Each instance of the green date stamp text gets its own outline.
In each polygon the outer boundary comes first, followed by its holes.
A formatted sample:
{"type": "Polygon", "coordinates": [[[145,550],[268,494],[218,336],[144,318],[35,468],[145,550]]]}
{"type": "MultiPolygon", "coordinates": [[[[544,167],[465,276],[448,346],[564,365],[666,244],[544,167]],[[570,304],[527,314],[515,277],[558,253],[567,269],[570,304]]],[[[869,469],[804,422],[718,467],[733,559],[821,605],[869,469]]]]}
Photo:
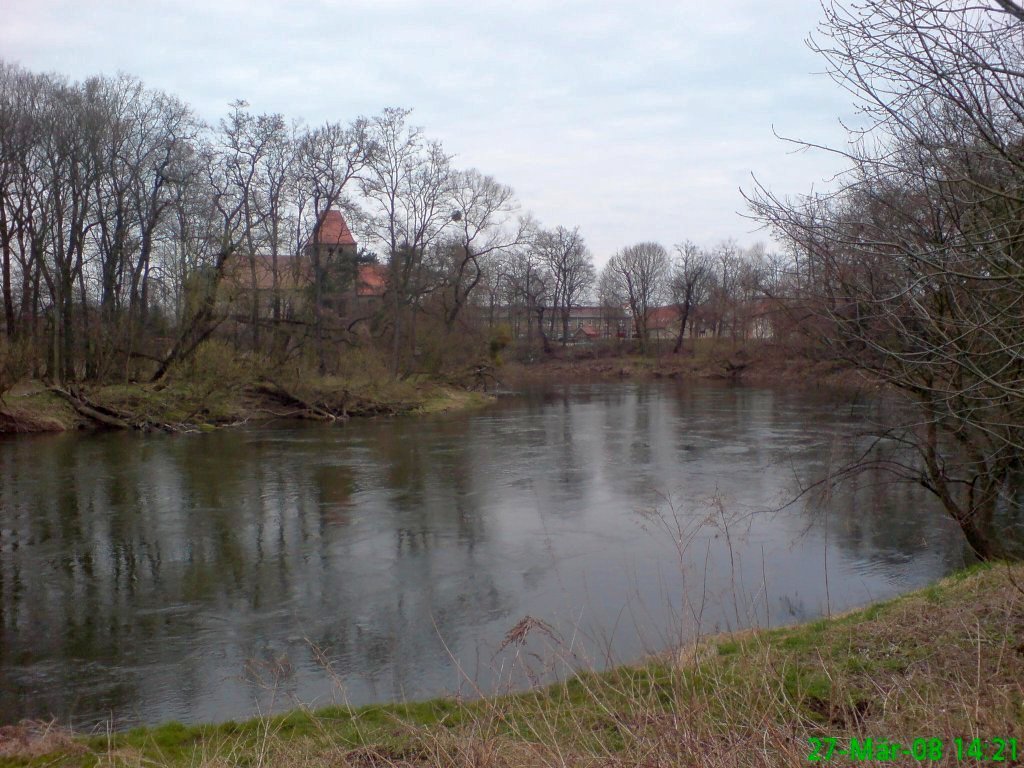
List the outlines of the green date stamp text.
{"type": "Polygon", "coordinates": [[[1018,744],[1016,738],[969,739],[957,738],[945,740],[937,737],[913,739],[909,744],[883,739],[870,738],[842,740],[834,737],[811,737],[809,741],[808,762],[821,762],[843,759],[862,762],[891,762],[908,758],[921,762],[939,760],[952,757],[959,761],[1005,763],[1018,760],[1018,744]]]}

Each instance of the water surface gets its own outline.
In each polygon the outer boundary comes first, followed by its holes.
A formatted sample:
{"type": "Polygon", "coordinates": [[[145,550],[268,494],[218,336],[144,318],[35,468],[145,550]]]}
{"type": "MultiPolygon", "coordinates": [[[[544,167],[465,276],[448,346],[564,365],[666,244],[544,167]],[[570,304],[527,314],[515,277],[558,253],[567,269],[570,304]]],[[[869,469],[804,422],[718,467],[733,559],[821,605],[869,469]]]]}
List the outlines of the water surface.
{"type": "Polygon", "coordinates": [[[572,386],[504,401],[482,411],[419,418],[355,421],[341,427],[288,423],[185,436],[121,434],[46,436],[0,440],[0,723],[51,715],[78,725],[221,721],[294,705],[411,699],[526,682],[501,639],[526,614],[550,624],[555,640],[535,632],[532,675],[551,676],[572,665],[597,666],[631,660],[707,631],[802,621],[926,584],[964,562],[962,539],[923,490],[871,476],[826,498],[811,493],[781,511],[769,512],[863,445],[872,407],[762,389],[668,384],[572,386]]]}

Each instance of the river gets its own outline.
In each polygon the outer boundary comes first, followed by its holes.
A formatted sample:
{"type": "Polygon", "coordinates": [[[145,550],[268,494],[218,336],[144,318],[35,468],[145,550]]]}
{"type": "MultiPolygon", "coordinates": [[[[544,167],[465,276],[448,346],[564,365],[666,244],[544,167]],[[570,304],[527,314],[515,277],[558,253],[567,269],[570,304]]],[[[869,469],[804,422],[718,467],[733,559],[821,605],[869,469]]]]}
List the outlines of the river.
{"type": "Polygon", "coordinates": [[[639,658],[703,633],[808,620],[927,584],[965,563],[961,535],[922,489],[872,474],[826,495],[819,488],[778,509],[865,446],[875,406],[768,389],[658,382],[548,387],[474,412],[350,422],[340,427],[287,421],[197,435],[70,434],[0,439],[0,724],[51,716],[80,727],[238,719],[289,706],[379,702],[488,691],[639,658]],[[522,647],[502,640],[525,615],[542,622],[522,647]]]}

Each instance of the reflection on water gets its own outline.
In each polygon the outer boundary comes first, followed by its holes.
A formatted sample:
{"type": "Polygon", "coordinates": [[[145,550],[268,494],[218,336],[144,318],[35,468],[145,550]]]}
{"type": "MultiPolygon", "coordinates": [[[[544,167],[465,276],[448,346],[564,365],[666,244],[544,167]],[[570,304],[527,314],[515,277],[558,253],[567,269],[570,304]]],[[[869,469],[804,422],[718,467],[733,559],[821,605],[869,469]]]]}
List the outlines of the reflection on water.
{"type": "Polygon", "coordinates": [[[546,620],[572,641],[572,659],[594,665],[633,659],[701,631],[802,620],[925,584],[964,562],[961,539],[922,490],[869,477],[825,500],[814,494],[781,511],[766,513],[849,454],[868,409],[765,390],[704,386],[594,385],[510,399],[478,413],[353,423],[340,428],[287,424],[194,436],[66,435],[0,441],[0,723],[51,715],[81,724],[221,720],[255,715],[258,707],[418,698],[494,684],[503,634],[525,614],[546,620]]]}

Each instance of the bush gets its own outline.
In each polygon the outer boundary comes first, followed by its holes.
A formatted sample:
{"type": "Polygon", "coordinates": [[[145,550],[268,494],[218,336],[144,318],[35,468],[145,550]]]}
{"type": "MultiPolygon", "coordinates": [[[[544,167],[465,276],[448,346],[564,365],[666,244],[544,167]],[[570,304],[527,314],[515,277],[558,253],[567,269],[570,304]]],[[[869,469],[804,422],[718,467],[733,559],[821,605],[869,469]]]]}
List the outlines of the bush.
{"type": "Polygon", "coordinates": [[[491,360],[497,365],[501,365],[501,352],[512,342],[512,335],[510,327],[506,324],[502,323],[493,327],[488,344],[488,347],[491,360]]]}
{"type": "Polygon", "coordinates": [[[26,376],[31,368],[31,355],[27,344],[13,343],[5,339],[0,341],[0,402],[4,396],[15,384],[26,376]]]}
{"type": "Polygon", "coordinates": [[[172,369],[168,378],[173,381],[192,384],[213,389],[238,387],[246,384],[265,367],[260,361],[237,351],[230,343],[217,339],[209,339],[201,344],[188,359],[177,364],[172,369]]]}

